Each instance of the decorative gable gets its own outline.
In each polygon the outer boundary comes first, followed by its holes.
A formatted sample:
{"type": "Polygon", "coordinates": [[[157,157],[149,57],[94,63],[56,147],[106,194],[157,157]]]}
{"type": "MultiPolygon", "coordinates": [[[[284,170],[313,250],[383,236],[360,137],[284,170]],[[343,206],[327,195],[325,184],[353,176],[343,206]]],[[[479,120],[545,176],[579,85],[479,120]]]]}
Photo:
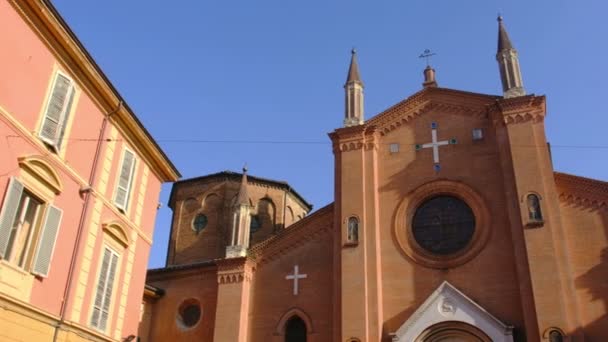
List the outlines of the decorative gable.
{"type": "Polygon", "coordinates": [[[440,111],[444,113],[449,113],[479,117],[487,116],[488,110],[488,106],[494,104],[498,97],[496,96],[473,93],[443,88],[426,88],[391,107],[367,121],[366,126],[374,126],[381,135],[384,135],[403,125],[408,123],[416,117],[431,111],[440,111]]]}
{"type": "Polygon", "coordinates": [[[449,322],[458,325],[466,324],[483,333],[493,342],[513,342],[512,327],[506,325],[493,316],[480,306],[446,281],[444,281],[414,313],[397,331],[393,337],[393,341],[398,342],[404,342],[419,341],[421,335],[427,332],[431,326],[443,326],[449,322]]]}

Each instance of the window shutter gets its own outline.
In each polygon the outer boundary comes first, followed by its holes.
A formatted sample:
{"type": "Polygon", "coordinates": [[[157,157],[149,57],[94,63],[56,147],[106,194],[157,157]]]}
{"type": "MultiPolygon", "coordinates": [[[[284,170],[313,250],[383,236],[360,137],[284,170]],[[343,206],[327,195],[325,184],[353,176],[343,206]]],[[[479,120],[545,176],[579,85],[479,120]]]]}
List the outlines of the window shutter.
{"type": "Polygon", "coordinates": [[[112,253],[111,258],[111,262],[106,285],[106,289],[105,294],[103,300],[103,304],[101,312],[100,329],[105,331],[107,325],[107,321],[109,316],[109,312],[112,295],[116,269],[118,257],[117,255],[112,253]]]}
{"type": "Polygon", "coordinates": [[[104,290],[105,290],[108,272],[108,267],[110,262],[111,252],[109,249],[105,248],[100,272],[98,281],[97,286],[95,300],[93,307],[93,311],[91,321],[91,325],[95,327],[99,327],[103,297],[104,297],[104,290]]]}
{"type": "Polygon", "coordinates": [[[36,253],[34,260],[33,273],[42,276],[48,276],[51,261],[62,216],[62,210],[52,206],[48,207],[46,215],[42,229],[36,253]]]}
{"type": "Polygon", "coordinates": [[[117,207],[121,209],[126,211],[130,194],[130,191],[135,163],[135,158],[133,153],[127,150],[125,150],[123,157],[115,198],[115,203],[117,207]]]}
{"type": "Polygon", "coordinates": [[[44,141],[53,146],[57,147],[60,138],[63,134],[65,121],[67,117],[67,110],[71,107],[73,88],[71,80],[60,74],[56,74],[52,90],[41,129],[39,135],[44,141]]]}
{"type": "Polygon", "coordinates": [[[109,316],[109,312],[112,296],[115,277],[118,260],[118,255],[106,247],[104,253],[97,287],[91,320],[91,325],[103,331],[106,330],[109,316]]]}
{"type": "Polygon", "coordinates": [[[10,234],[19,205],[22,193],[24,188],[22,184],[13,177],[12,177],[7,188],[1,212],[0,213],[0,257],[3,258],[6,251],[10,234]]]}

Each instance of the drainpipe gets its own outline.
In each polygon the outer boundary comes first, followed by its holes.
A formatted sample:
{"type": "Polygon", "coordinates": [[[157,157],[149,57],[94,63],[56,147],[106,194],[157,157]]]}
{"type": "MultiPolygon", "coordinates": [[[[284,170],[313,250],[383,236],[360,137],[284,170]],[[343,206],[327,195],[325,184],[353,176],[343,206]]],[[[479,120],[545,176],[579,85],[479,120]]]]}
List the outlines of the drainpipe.
{"type": "Polygon", "coordinates": [[[76,238],[68,272],[67,281],[61,304],[60,313],[60,320],[55,326],[53,338],[53,342],[57,341],[58,334],[61,327],[65,321],[66,312],[67,308],[67,304],[72,286],[72,279],[74,274],[78,251],[81,239],[89,209],[94,184],[97,173],[97,169],[108,121],[110,117],[116,113],[122,108],[123,102],[124,101],[120,100],[115,110],[108,113],[104,116],[101,126],[97,145],[93,160],[93,163],[87,187],[80,190],[80,192],[85,194],[84,203],[79,222],[76,238]]]}

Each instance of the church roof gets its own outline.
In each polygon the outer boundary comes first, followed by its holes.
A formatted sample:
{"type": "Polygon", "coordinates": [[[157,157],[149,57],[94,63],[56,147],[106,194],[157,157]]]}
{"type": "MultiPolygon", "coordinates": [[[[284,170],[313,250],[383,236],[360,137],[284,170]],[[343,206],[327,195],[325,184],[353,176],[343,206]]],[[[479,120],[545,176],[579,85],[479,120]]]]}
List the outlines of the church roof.
{"type": "Polygon", "coordinates": [[[498,19],[499,25],[498,40],[498,44],[497,51],[499,52],[505,50],[509,50],[513,49],[513,47],[505,27],[501,16],[499,16],[498,19]]]}
{"type": "MultiPolygon", "coordinates": [[[[170,207],[172,207],[174,193],[177,187],[181,186],[184,184],[200,182],[223,180],[228,181],[235,181],[242,182],[243,177],[243,173],[240,173],[227,170],[211,174],[180,180],[174,183],[171,192],[170,197],[168,202],[170,207]]],[[[290,193],[309,211],[313,209],[313,205],[307,201],[294,189],[285,181],[276,180],[249,175],[247,175],[247,184],[259,184],[276,187],[290,193]]]]}
{"type": "Polygon", "coordinates": [[[334,202],[333,202],[298,221],[286,228],[264,240],[252,246],[247,254],[261,262],[265,260],[270,259],[276,254],[281,254],[291,245],[295,246],[300,245],[306,241],[314,238],[318,232],[331,230],[333,226],[334,202]]]}
{"type": "Polygon", "coordinates": [[[579,204],[596,208],[608,208],[608,182],[598,180],[559,172],[554,172],[554,177],[559,197],[563,200],[574,202],[579,204]]]}

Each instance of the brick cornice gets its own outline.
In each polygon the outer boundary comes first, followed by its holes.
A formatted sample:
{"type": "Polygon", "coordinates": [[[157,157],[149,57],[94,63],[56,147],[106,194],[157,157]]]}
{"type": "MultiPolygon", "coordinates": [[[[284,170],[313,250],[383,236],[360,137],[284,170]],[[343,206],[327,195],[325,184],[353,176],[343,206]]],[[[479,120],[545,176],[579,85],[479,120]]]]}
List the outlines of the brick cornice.
{"type": "Polygon", "coordinates": [[[310,241],[322,238],[331,238],[330,232],[333,225],[333,210],[334,206],[333,203],[322,208],[294,224],[283,230],[278,234],[271,237],[253,246],[248,252],[250,257],[259,265],[269,262],[310,241]]]}
{"type": "Polygon", "coordinates": [[[566,203],[594,210],[608,210],[608,182],[557,172],[555,172],[554,177],[558,194],[560,200],[566,203]]]}
{"type": "Polygon", "coordinates": [[[246,257],[240,258],[233,258],[217,260],[217,278],[219,284],[226,284],[237,283],[245,281],[251,281],[253,273],[255,270],[255,263],[250,260],[246,257]]]}
{"type": "Polygon", "coordinates": [[[536,96],[532,94],[532,95],[497,100],[494,104],[488,107],[488,111],[495,125],[510,124],[516,124],[533,121],[534,123],[543,121],[546,115],[546,96],[536,96]]]}
{"type": "Polygon", "coordinates": [[[462,115],[481,117],[487,115],[487,106],[495,101],[499,97],[490,95],[480,94],[450,89],[430,87],[422,90],[382,112],[366,122],[365,126],[375,126],[378,131],[382,136],[409,122],[413,119],[419,116],[432,111],[462,115]]]}

